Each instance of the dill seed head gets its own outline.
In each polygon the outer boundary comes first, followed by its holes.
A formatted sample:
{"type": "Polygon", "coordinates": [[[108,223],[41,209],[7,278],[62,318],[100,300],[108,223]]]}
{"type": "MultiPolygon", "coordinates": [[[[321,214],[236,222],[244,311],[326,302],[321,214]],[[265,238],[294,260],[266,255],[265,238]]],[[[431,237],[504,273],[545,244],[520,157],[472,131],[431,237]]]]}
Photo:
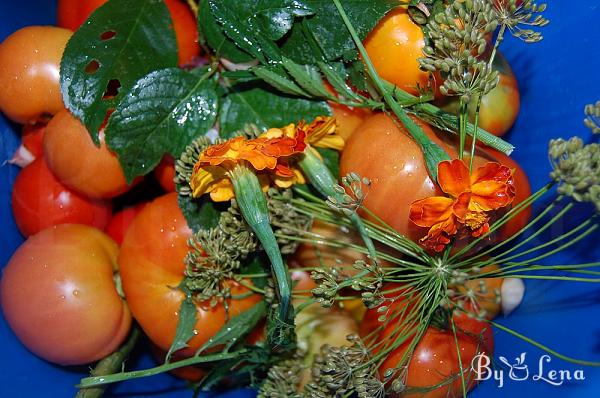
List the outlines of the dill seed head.
{"type": "MultiPolygon", "coordinates": [[[[198,161],[201,153],[207,148],[213,144],[207,136],[201,136],[196,139],[190,144],[185,149],[175,163],[175,182],[179,195],[192,197],[192,191],[189,184],[195,165],[198,161]]],[[[216,144],[224,141],[221,140],[217,140],[216,144]]]]}
{"type": "Polygon", "coordinates": [[[554,180],[560,184],[558,188],[559,193],[570,197],[579,202],[588,202],[593,204],[600,213],[600,198],[598,192],[600,188],[600,144],[593,143],[586,145],[580,137],[573,137],[568,140],[559,139],[550,141],[549,148],[549,156],[554,170],[549,174],[554,180]]]}
{"type": "Polygon", "coordinates": [[[527,27],[544,27],[550,22],[541,15],[546,9],[546,4],[537,5],[533,0],[523,0],[520,5],[517,5],[517,0],[500,0],[494,2],[495,10],[499,24],[504,26],[516,37],[527,43],[533,43],[541,41],[543,37],[541,33],[527,27]]]}
{"type": "Polygon", "coordinates": [[[584,124],[591,130],[593,134],[600,134],[600,101],[598,101],[594,104],[590,104],[586,106],[584,111],[586,116],[584,120],[584,124]]]}

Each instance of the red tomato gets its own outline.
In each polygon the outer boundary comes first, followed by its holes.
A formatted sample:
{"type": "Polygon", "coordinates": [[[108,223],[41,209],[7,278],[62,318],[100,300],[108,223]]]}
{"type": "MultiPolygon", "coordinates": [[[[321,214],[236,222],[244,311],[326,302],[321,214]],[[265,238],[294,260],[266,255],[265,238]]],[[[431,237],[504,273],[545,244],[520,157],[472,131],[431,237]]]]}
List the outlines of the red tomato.
{"type": "Polygon", "coordinates": [[[22,343],[35,354],[49,361],[64,365],[86,364],[97,360],[113,352],[123,341],[127,335],[131,324],[131,316],[127,305],[118,295],[113,277],[117,269],[118,247],[110,238],[95,228],[74,224],[64,224],[49,228],[29,238],[14,254],[4,270],[0,286],[0,295],[3,312],[10,326],[22,343]]]}
{"type": "Polygon", "coordinates": [[[21,140],[22,138],[21,144],[14,154],[9,163],[14,164],[20,167],[24,167],[28,165],[37,158],[43,156],[43,147],[42,143],[46,125],[43,123],[38,123],[34,124],[28,124],[23,126],[21,140]]]}
{"type": "MultiPolygon", "coordinates": [[[[512,158],[502,153],[491,148],[486,148],[485,151],[489,153],[500,163],[512,168],[514,171],[513,177],[516,191],[513,203],[513,207],[530,197],[532,193],[531,186],[527,175],[521,166],[512,158]]],[[[512,236],[528,224],[532,217],[532,209],[530,205],[503,226],[500,232],[502,239],[506,239],[512,236]]]]}
{"type": "Polygon", "coordinates": [[[421,69],[417,58],[422,58],[425,45],[424,35],[421,27],[413,22],[407,12],[405,7],[399,7],[387,14],[368,35],[364,42],[365,48],[373,65],[380,77],[394,84],[404,90],[415,95],[419,94],[418,86],[424,89],[429,86],[429,74],[421,69]]]}
{"type": "Polygon", "coordinates": [[[67,42],[72,34],[69,30],[48,26],[29,26],[21,29],[13,33],[0,44],[0,102],[0,109],[7,117],[16,122],[22,124],[36,121],[44,115],[54,114],[64,108],[59,83],[60,60],[67,42]]]}
{"type": "Polygon", "coordinates": [[[479,125],[487,131],[497,136],[502,136],[508,132],[515,122],[519,112],[520,106],[520,95],[517,81],[510,66],[504,57],[498,52],[494,62],[494,68],[500,72],[500,79],[498,85],[491,91],[482,98],[479,119],[479,125]]]}
{"type": "MultiPolygon", "coordinates": [[[[426,229],[418,227],[409,220],[409,207],[414,201],[443,194],[439,188],[431,179],[427,170],[421,148],[408,134],[402,125],[397,125],[392,118],[382,113],[378,113],[364,121],[348,141],[342,153],[340,164],[341,176],[353,171],[371,180],[371,185],[364,203],[367,208],[398,232],[416,241],[426,234],[426,229]]],[[[458,157],[456,145],[448,135],[438,137],[431,127],[418,120],[416,120],[430,139],[439,145],[453,158],[458,157]]],[[[475,167],[479,167],[491,159],[482,151],[476,154],[474,162],[475,167]]]]}
{"type": "MultiPolygon", "coordinates": [[[[133,315],[150,339],[161,349],[167,351],[173,341],[178,320],[178,312],[185,294],[176,288],[184,276],[184,259],[188,251],[187,241],[192,233],[178,206],[176,193],[171,193],[156,199],[145,206],[136,217],[126,233],[121,249],[119,260],[123,288],[133,315]]],[[[197,303],[197,323],[195,329],[196,335],[188,342],[189,348],[182,350],[181,355],[188,356],[192,354],[223,326],[227,318],[223,304],[212,307],[206,303],[197,303]]],[[[251,295],[243,299],[229,299],[229,317],[234,316],[252,307],[260,301],[261,297],[257,295],[251,295]]],[[[247,293],[248,289],[231,281],[231,292],[234,297],[247,293]]]]}
{"type": "MultiPolygon", "coordinates": [[[[177,41],[179,52],[179,65],[187,64],[196,56],[200,54],[200,48],[198,42],[198,36],[196,18],[187,4],[181,0],[165,0],[165,3],[170,12],[177,41]]],[[[58,0],[58,26],[67,28],[73,31],[77,30],[97,8],[104,4],[108,0],[58,0]]]]}
{"type": "Polygon", "coordinates": [[[42,230],[55,225],[67,223],[75,223],[87,225],[102,229],[106,226],[111,215],[111,206],[109,202],[87,198],[78,193],[71,190],[58,181],[49,169],[43,157],[37,159],[18,174],[13,187],[12,196],[12,207],[17,226],[24,236],[36,234],[42,230]]]}
{"type": "Polygon", "coordinates": [[[83,124],[65,109],[54,116],[48,124],[43,142],[44,152],[49,167],[62,183],[71,188],[88,196],[96,198],[108,198],[116,196],[126,191],[131,187],[127,184],[119,161],[115,154],[109,150],[104,142],[104,134],[102,129],[98,135],[101,143],[100,147],[95,146],[87,130],[83,124]]]}
{"type": "MultiPolygon", "coordinates": [[[[420,388],[424,390],[400,394],[391,394],[392,397],[428,398],[457,398],[462,396],[462,384],[460,376],[460,363],[453,331],[450,326],[447,330],[441,330],[430,326],[421,338],[408,362],[408,370],[405,381],[407,388],[420,388]]],[[[462,363],[468,388],[474,388],[474,376],[470,370],[470,365],[474,357],[481,351],[491,355],[493,351],[493,333],[489,324],[469,317],[463,313],[453,315],[460,354],[460,359],[462,363]]],[[[396,368],[411,343],[410,339],[387,355],[379,369],[380,375],[383,379],[386,370],[396,368]]],[[[361,325],[361,333],[364,337],[381,325],[378,319],[381,315],[376,309],[368,310],[361,325]]],[[[400,319],[388,323],[376,336],[377,342],[392,336],[400,319]]],[[[397,301],[389,306],[390,313],[404,305],[404,302],[397,301]]],[[[393,315],[388,315],[391,320],[393,315]]]]}
{"type": "Polygon", "coordinates": [[[169,155],[165,155],[161,161],[156,167],[153,172],[155,177],[159,183],[162,188],[167,192],[175,192],[176,189],[174,180],[176,172],[175,173],[174,161],[173,157],[169,155]]]}
{"type": "Polygon", "coordinates": [[[121,245],[125,235],[126,231],[137,215],[145,205],[147,203],[142,203],[135,206],[128,207],[118,212],[113,215],[105,229],[105,231],[117,244],[121,245]]]}

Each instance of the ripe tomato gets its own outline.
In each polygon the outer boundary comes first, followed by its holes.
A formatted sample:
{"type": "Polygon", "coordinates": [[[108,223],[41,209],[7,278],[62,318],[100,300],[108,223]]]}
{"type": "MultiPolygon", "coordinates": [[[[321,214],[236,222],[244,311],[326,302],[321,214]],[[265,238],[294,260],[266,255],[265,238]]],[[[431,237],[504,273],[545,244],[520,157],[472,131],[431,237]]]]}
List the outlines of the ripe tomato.
{"type": "Polygon", "coordinates": [[[106,226],[111,215],[111,206],[109,202],[87,198],[78,193],[71,190],[58,181],[46,164],[45,160],[42,156],[26,167],[18,174],[13,187],[12,196],[12,207],[18,229],[25,236],[36,234],[42,230],[55,225],[67,223],[75,223],[87,225],[102,229],[106,226]]]}
{"type": "Polygon", "coordinates": [[[147,203],[141,203],[134,206],[128,207],[116,213],[112,216],[105,229],[105,232],[119,245],[121,245],[126,232],[128,228],[133,221],[137,215],[145,205],[147,203]]]}
{"type": "MultiPolygon", "coordinates": [[[[167,351],[173,341],[178,320],[178,312],[185,294],[176,288],[184,276],[185,265],[183,261],[188,251],[187,241],[192,233],[177,203],[177,193],[171,193],[156,199],[145,206],[136,217],[126,233],[119,258],[123,288],[133,315],[150,339],[161,349],[167,351]]],[[[182,350],[181,355],[188,356],[192,354],[223,326],[227,318],[223,304],[211,308],[209,304],[199,303],[197,307],[197,323],[195,329],[196,335],[188,342],[189,348],[182,350]]],[[[243,299],[229,299],[229,317],[234,316],[250,308],[260,301],[260,295],[251,295],[243,299]]],[[[232,296],[238,296],[248,292],[247,288],[232,282],[231,286],[232,296]]]]}
{"type": "MultiPolygon", "coordinates": [[[[187,64],[196,56],[200,53],[196,20],[189,6],[183,0],[165,0],[165,3],[170,12],[177,41],[179,53],[179,65],[187,64]]],[[[104,4],[108,0],[58,0],[57,18],[58,26],[67,28],[73,31],[77,30],[97,8],[104,4]]]]}
{"type": "Polygon", "coordinates": [[[102,129],[98,135],[101,143],[101,147],[96,147],[84,125],[67,111],[63,110],[54,116],[48,124],[43,142],[44,152],[49,167],[62,183],[71,188],[88,196],[96,198],[108,198],[116,196],[126,191],[130,188],[127,184],[120,164],[115,154],[109,150],[104,142],[104,134],[102,129]]]}
{"type": "Polygon", "coordinates": [[[334,117],[338,123],[337,131],[345,141],[349,139],[359,125],[363,122],[366,117],[370,116],[372,112],[365,108],[351,108],[347,106],[336,103],[329,102],[334,117]]]}
{"type": "Polygon", "coordinates": [[[60,61],[67,42],[72,34],[69,30],[48,26],[29,26],[21,29],[13,33],[0,44],[0,102],[0,109],[7,117],[16,122],[22,124],[36,121],[44,115],[54,114],[64,108],[59,83],[60,61]]]}
{"type": "Polygon", "coordinates": [[[394,84],[404,90],[415,95],[419,94],[418,86],[425,89],[429,83],[429,74],[421,69],[417,59],[424,56],[422,51],[425,46],[425,41],[422,29],[410,19],[405,7],[398,7],[386,15],[369,34],[364,42],[365,48],[372,63],[380,77],[394,84]]]}
{"type": "Polygon", "coordinates": [[[110,354],[121,344],[128,333],[131,323],[131,316],[127,305],[118,295],[113,277],[117,269],[118,247],[107,235],[92,227],[74,224],[65,224],[49,228],[29,238],[14,254],[4,270],[0,288],[0,295],[3,312],[10,326],[22,343],[35,354],[49,361],[64,365],[87,364],[110,354]]]}
{"type": "MultiPolygon", "coordinates": [[[[426,234],[426,229],[418,227],[408,219],[410,205],[415,201],[432,196],[443,195],[440,189],[431,179],[427,170],[422,152],[419,146],[408,134],[402,125],[397,125],[392,118],[380,112],[365,120],[347,142],[341,156],[340,167],[341,176],[353,171],[372,180],[366,199],[363,204],[371,211],[398,232],[416,241],[426,234]]],[[[427,136],[444,149],[452,159],[457,157],[457,145],[449,135],[439,136],[427,125],[420,121],[416,120],[427,136]]],[[[495,160],[479,149],[474,158],[474,167],[481,167],[485,162],[495,160]]]]}
{"type": "Polygon", "coordinates": [[[165,155],[161,161],[156,167],[153,172],[156,179],[161,187],[167,192],[175,192],[176,189],[174,179],[175,175],[174,158],[170,155],[165,155]]]}
{"type": "MultiPolygon", "coordinates": [[[[453,331],[450,327],[444,330],[429,326],[416,346],[414,351],[409,360],[405,381],[405,385],[409,388],[418,388],[422,390],[389,395],[393,397],[428,398],[457,398],[462,396],[462,384],[460,376],[460,363],[453,331]]],[[[463,313],[453,315],[460,354],[460,359],[462,363],[468,388],[471,389],[474,385],[473,375],[470,369],[470,364],[478,353],[483,352],[491,355],[493,351],[493,333],[491,328],[486,322],[477,320],[469,317],[463,313]]],[[[393,369],[398,366],[411,342],[410,338],[386,356],[379,369],[382,379],[387,369],[393,369]]],[[[381,325],[378,319],[381,315],[376,308],[367,311],[361,326],[361,333],[364,337],[381,325]]],[[[375,338],[380,341],[393,335],[399,320],[388,322],[375,338]]],[[[405,303],[398,301],[389,306],[391,312],[405,303]]],[[[392,380],[399,376],[399,372],[392,380]]]]}
{"type": "Polygon", "coordinates": [[[24,167],[28,165],[37,158],[43,156],[43,148],[42,143],[46,125],[43,123],[37,123],[33,124],[23,125],[21,139],[21,144],[14,154],[9,163],[14,164],[20,167],[24,167]]]}
{"type": "MultiPolygon", "coordinates": [[[[513,203],[513,207],[530,197],[532,193],[531,186],[527,175],[521,166],[512,158],[503,153],[487,147],[485,150],[487,152],[500,163],[505,165],[514,170],[515,197],[513,203]]],[[[503,226],[500,232],[501,239],[506,239],[512,236],[528,224],[532,217],[532,209],[530,205],[522,211],[503,226]]]]}

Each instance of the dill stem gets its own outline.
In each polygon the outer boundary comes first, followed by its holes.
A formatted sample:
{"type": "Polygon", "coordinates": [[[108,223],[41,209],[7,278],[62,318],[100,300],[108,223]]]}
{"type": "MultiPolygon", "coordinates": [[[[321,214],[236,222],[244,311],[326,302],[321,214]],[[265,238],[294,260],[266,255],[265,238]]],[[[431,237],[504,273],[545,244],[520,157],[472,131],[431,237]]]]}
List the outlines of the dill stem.
{"type": "Polygon", "coordinates": [[[463,366],[458,339],[456,331],[456,328],[455,323],[453,317],[451,317],[451,322],[450,322],[452,329],[455,344],[455,348],[456,348],[460,374],[463,397],[464,398],[466,398],[467,392],[466,386],[463,366]]]}
{"type": "Polygon", "coordinates": [[[559,353],[544,345],[509,328],[500,324],[490,320],[488,321],[491,325],[516,337],[560,359],[576,364],[588,366],[600,367],[600,362],[582,360],[570,357],[559,353]]]}

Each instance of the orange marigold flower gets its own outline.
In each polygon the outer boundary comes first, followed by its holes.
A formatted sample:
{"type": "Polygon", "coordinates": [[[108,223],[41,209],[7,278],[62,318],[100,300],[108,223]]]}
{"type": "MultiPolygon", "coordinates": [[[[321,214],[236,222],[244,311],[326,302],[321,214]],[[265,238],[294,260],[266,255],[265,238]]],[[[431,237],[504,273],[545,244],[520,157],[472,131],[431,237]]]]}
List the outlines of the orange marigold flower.
{"type": "Polygon", "coordinates": [[[470,235],[478,237],[489,231],[489,212],[511,205],[515,195],[514,183],[511,169],[498,163],[490,162],[471,173],[462,160],[455,160],[441,162],[438,166],[438,181],[441,188],[450,197],[432,197],[412,202],[410,209],[410,220],[418,226],[430,228],[428,234],[420,240],[425,246],[438,252],[442,251],[449,242],[451,237],[457,234],[459,228],[465,228],[470,235]]]}
{"type": "Polygon", "coordinates": [[[290,167],[287,161],[287,157],[303,152],[306,147],[305,134],[301,132],[292,137],[284,135],[272,138],[262,137],[254,139],[247,139],[243,137],[236,137],[221,144],[217,144],[209,147],[201,153],[198,161],[195,166],[190,183],[195,198],[209,192],[213,201],[228,201],[234,197],[233,187],[228,173],[240,164],[245,164],[254,169],[264,190],[268,189],[271,180],[279,187],[288,187],[294,182],[304,182],[303,177],[290,167]]]}
{"type": "Polygon", "coordinates": [[[273,128],[268,130],[259,137],[274,138],[288,137],[293,138],[301,134],[305,134],[307,144],[317,147],[334,149],[340,151],[344,148],[345,143],[343,138],[337,132],[337,123],[335,119],[331,117],[318,116],[309,125],[302,120],[296,127],[293,123],[281,128],[273,128]]]}

